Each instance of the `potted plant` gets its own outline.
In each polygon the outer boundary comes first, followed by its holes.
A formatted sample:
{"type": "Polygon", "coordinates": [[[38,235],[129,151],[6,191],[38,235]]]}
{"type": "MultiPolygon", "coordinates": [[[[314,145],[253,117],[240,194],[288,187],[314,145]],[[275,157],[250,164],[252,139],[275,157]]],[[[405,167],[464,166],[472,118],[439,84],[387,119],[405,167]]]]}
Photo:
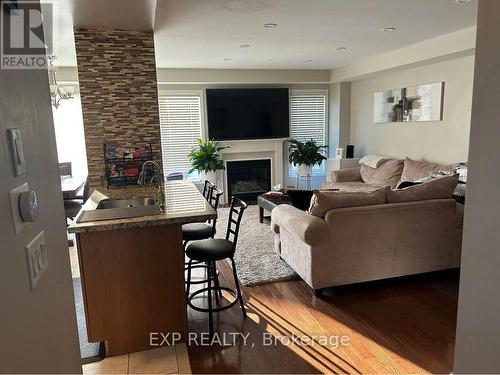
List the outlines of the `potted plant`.
{"type": "Polygon", "coordinates": [[[326,149],[329,147],[325,145],[319,145],[313,139],[303,142],[294,139],[289,140],[289,162],[295,166],[298,166],[298,176],[307,176],[311,175],[311,171],[313,166],[322,162],[322,161],[328,159],[322,154],[322,149],[326,149]]]}
{"type": "Polygon", "coordinates": [[[219,154],[220,151],[230,146],[221,146],[220,143],[209,139],[205,140],[198,138],[197,141],[197,145],[192,149],[188,155],[188,158],[192,165],[191,170],[187,173],[191,173],[196,170],[200,173],[202,179],[216,182],[216,171],[225,169],[223,161],[219,154]]]}

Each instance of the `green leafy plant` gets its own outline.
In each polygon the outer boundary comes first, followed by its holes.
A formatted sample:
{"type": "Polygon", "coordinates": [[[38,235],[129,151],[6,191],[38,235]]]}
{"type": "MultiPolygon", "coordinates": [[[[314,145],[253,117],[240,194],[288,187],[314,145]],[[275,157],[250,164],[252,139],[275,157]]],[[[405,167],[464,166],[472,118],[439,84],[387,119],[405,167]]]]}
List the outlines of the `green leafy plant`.
{"type": "Polygon", "coordinates": [[[292,138],[289,142],[289,162],[293,164],[294,166],[299,165],[313,166],[320,163],[327,158],[323,154],[321,150],[329,148],[325,145],[319,145],[312,139],[308,141],[302,142],[292,138]]]}
{"type": "Polygon", "coordinates": [[[188,158],[192,165],[192,167],[189,173],[195,171],[207,173],[225,169],[223,161],[218,152],[230,146],[221,146],[220,143],[212,140],[203,140],[199,137],[197,140],[197,145],[188,153],[188,158]]]}

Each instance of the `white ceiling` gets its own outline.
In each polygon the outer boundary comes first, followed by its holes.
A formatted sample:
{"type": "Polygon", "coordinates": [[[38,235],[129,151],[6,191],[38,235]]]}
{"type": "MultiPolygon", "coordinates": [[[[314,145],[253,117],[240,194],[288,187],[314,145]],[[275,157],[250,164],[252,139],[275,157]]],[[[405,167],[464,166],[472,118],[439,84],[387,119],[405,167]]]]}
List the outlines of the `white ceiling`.
{"type": "Polygon", "coordinates": [[[473,26],[476,22],[477,0],[458,5],[454,0],[139,0],[52,0],[54,4],[55,32],[55,53],[58,57],[57,65],[64,66],[76,65],[72,35],[73,19],[75,25],[112,28],[149,29],[154,22],[157,68],[289,69],[330,69],[348,64],[362,58],[400,48],[407,45],[473,26]],[[263,25],[270,22],[277,23],[278,27],[266,30],[263,25]],[[395,32],[381,32],[382,27],[398,27],[395,32]],[[346,46],[348,50],[336,51],[339,46],[346,46]],[[243,44],[249,44],[249,48],[239,48],[243,44]],[[228,58],[232,61],[222,61],[228,58]]]}
{"type": "Polygon", "coordinates": [[[83,26],[110,29],[130,29],[149,30],[153,28],[156,0],[41,0],[42,3],[52,4],[52,13],[50,16],[53,21],[52,39],[53,43],[53,52],[57,57],[54,65],[61,66],[76,66],[76,54],[74,42],[73,27],[83,26]]]}

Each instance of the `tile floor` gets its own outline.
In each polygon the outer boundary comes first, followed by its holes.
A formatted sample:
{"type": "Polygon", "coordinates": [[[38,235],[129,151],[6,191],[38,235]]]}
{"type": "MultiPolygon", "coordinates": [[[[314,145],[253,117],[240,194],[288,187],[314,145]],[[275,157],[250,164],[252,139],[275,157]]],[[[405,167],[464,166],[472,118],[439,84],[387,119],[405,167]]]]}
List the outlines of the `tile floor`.
{"type": "MultiPolygon", "coordinates": [[[[185,344],[179,344],[174,347],[166,347],[128,354],[106,358],[98,362],[82,365],[83,374],[191,374],[188,352],[185,344]]],[[[73,278],[81,277],[78,262],[78,257],[76,245],[69,248],[71,269],[73,278]]]]}
{"type": "Polygon", "coordinates": [[[88,364],[82,366],[83,374],[191,374],[191,370],[187,350],[185,344],[179,344],[173,347],[166,347],[106,358],[101,361],[88,364]]]}
{"type": "Polygon", "coordinates": [[[78,261],[78,257],[76,245],[75,246],[69,247],[70,261],[72,276],[72,278],[78,278],[80,277],[80,273],[78,261]]]}

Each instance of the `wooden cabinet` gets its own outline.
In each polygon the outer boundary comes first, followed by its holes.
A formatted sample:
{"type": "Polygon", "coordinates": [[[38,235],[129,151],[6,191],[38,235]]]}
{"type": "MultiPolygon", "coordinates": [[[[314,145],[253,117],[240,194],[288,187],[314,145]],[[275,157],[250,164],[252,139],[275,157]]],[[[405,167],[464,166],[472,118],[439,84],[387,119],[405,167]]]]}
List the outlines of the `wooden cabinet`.
{"type": "Polygon", "coordinates": [[[76,233],[89,342],[105,341],[106,355],[115,355],[150,349],[150,332],[161,332],[165,334],[178,331],[185,340],[187,336],[187,317],[184,287],[184,257],[181,244],[181,224],[169,224],[134,228],[76,233]]]}

